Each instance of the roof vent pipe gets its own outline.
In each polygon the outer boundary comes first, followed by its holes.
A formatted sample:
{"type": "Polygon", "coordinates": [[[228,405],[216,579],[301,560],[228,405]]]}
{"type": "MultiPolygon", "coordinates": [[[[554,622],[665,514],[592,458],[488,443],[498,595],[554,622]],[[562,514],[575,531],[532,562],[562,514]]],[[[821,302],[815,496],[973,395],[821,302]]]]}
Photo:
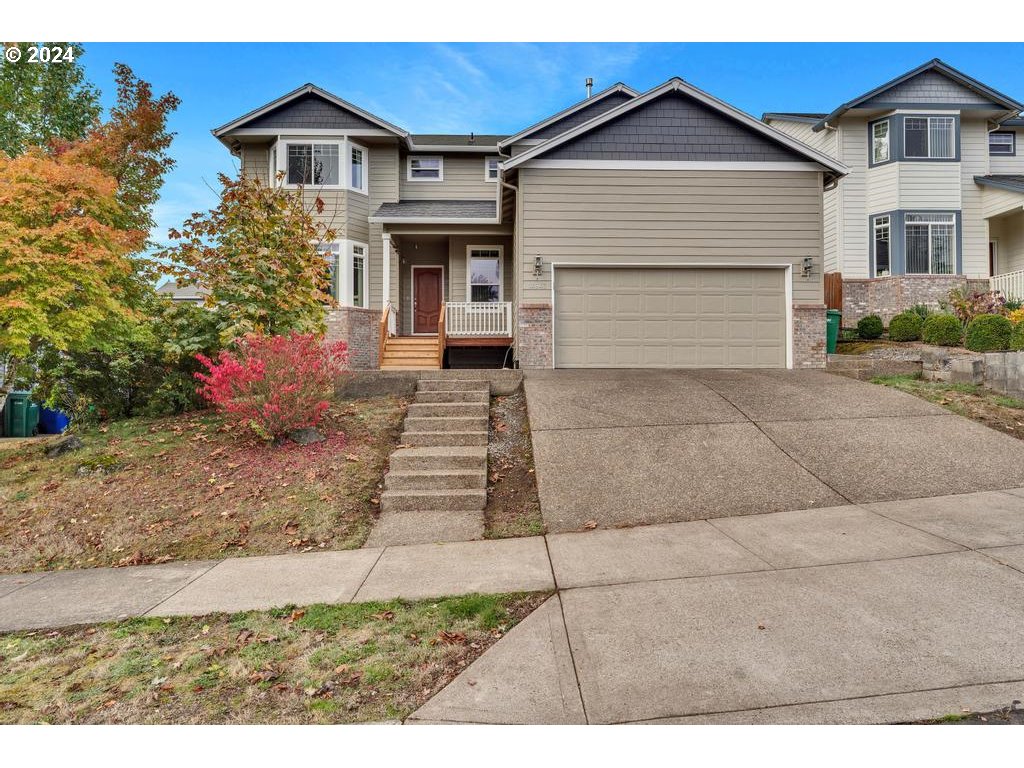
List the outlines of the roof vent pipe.
{"type": "Polygon", "coordinates": [[[592,77],[588,77],[585,82],[587,98],[591,98],[592,95],[593,79],[592,77]]]}

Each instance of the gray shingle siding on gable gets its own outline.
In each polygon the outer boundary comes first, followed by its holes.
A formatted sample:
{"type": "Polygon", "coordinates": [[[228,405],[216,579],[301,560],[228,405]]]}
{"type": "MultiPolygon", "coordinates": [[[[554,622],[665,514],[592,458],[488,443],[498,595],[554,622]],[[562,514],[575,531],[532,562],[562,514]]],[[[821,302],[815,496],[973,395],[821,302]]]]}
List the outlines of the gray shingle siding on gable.
{"type": "Polygon", "coordinates": [[[776,143],[685,95],[673,93],[661,97],[554,149],[540,155],[538,159],[582,160],[715,161],[755,162],[806,161],[806,157],[776,143]]]}
{"type": "Polygon", "coordinates": [[[991,100],[951,80],[941,73],[933,71],[926,71],[858,105],[858,107],[868,107],[878,104],[904,103],[935,104],[988,104],[991,100]]]}
{"type": "Polygon", "coordinates": [[[380,127],[354,113],[352,113],[311,93],[252,120],[242,127],[249,128],[271,128],[287,130],[296,129],[376,129],[380,127]]]}
{"type": "Polygon", "coordinates": [[[616,91],[599,100],[580,109],[576,112],[565,117],[531,134],[527,138],[531,140],[553,138],[591,119],[603,114],[633,97],[628,94],[620,91],[616,91]]]}

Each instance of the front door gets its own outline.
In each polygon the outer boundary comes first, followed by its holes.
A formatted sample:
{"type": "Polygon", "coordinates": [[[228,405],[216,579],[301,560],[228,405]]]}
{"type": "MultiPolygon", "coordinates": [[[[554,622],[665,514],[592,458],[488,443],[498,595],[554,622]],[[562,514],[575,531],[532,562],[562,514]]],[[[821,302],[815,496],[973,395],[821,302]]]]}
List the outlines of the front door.
{"type": "Polygon", "coordinates": [[[438,267],[414,267],[413,272],[413,333],[422,334],[437,333],[441,305],[443,297],[442,268],[438,267]]]}

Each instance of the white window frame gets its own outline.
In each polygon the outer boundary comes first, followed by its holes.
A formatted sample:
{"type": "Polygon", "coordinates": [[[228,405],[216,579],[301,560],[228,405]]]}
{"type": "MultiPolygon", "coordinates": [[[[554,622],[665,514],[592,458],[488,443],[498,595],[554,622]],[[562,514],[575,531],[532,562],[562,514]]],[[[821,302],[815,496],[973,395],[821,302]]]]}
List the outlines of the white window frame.
{"type": "Polygon", "coordinates": [[[504,303],[505,266],[504,249],[503,245],[482,245],[478,244],[466,246],[466,301],[470,304],[474,303],[472,297],[472,275],[471,264],[474,251],[498,251],[498,278],[499,296],[497,302],[475,302],[485,304],[504,303]]]}
{"type": "Polygon", "coordinates": [[[1001,157],[1011,157],[1016,155],[1016,133],[1012,131],[991,131],[988,136],[988,150],[990,156],[1001,157]],[[1002,152],[993,152],[993,146],[992,141],[994,137],[1009,137],[1009,143],[1001,145],[1005,147],[1010,151],[1002,152]]]}
{"type": "Polygon", "coordinates": [[[277,185],[278,163],[278,146],[276,142],[270,146],[268,154],[268,184],[271,188],[277,185]]]}
{"type": "Polygon", "coordinates": [[[887,162],[891,159],[891,122],[888,118],[872,123],[871,129],[871,152],[872,164],[879,164],[887,162]],[[885,156],[880,159],[875,154],[876,142],[884,139],[885,145],[885,156]],[[877,136],[876,132],[880,126],[885,126],[885,136],[881,137],[877,136]]]}
{"type": "Polygon", "coordinates": [[[347,305],[363,308],[369,308],[369,282],[370,252],[368,244],[349,240],[346,252],[345,266],[347,279],[346,284],[346,297],[347,305]],[[361,291],[364,302],[360,305],[356,305],[354,299],[355,294],[353,276],[357,248],[361,248],[363,252],[360,257],[363,262],[361,291]]]}
{"type": "Polygon", "coordinates": [[[501,160],[500,156],[486,156],[484,159],[484,182],[496,183],[499,181],[500,173],[500,169],[498,166],[501,160]],[[492,178],[490,174],[490,163],[495,162],[494,177],[492,178]]]}
{"type": "Polygon", "coordinates": [[[336,257],[335,266],[335,271],[328,294],[336,304],[341,304],[342,282],[342,271],[345,261],[346,245],[344,240],[337,240],[329,241],[325,240],[316,244],[319,252],[323,254],[330,252],[334,252],[336,257]],[[319,250],[323,247],[333,247],[337,245],[337,251],[325,251],[319,250]]]}
{"type": "Polygon", "coordinates": [[[444,157],[441,155],[408,155],[406,164],[407,170],[407,181],[413,183],[436,183],[444,181],[444,157]],[[438,164],[438,176],[435,178],[414,178],[412,174],[413,169],[412,164],[414,160],[437,160],[438,164]]]}
{"type": "Polygon", "coordinates": [[[908,211],[904,213],[903,230],[902,234],[903,244],[904,274],[911,275],[935,274],[948,275],[957,275],[956,268],[959,255],[957,222],[955,213],[926,211],[908,211]],[[908,226],[926,226],[928,230],[928,272],[910,272],[908,267],[910,259],[907,232],[908,226]],[[934,271],[933,237],[932,231],[933,226],[952,226],[952,271],[940,273],[934,271]],[[938,216],[947,216],[950,221],[907,221],[908,217],[915,215],[938,216]]]}
{"type": "Polygon", "coordinates": [[[347,162],[345,170],[347,186],[350,190],[364,194],[368,194],[369,182],[369,151],[365,146],[351,141],[346,141],[345,155],[347,162]],[[352,160],[351,155],[353,150],[359,150],[362,154],[362,187],[357,187],[352,182],[352,160]]]}
{"type": "Polygon", "coordinates": [[[904,117],[903,155],[905,160],[955,160],[957,153],[957,121],[954,116],[946,115],[929,116],[925,115],[908,115],[904,117]],[[907,143],[906,136],[908,120],[926,120],[927,155],[921,156],[909,155],[907,151],[907,143]],[[932,132],[931,123],[938,120],[949,121],[952,127],[952,140],[950,144],[951,154],[947,156],[937,156],[932,154],[931,136],[932,132]]]}
{"type": "Polygon", "coordinates": [[[282,187],[289,189],[297,189],[305,187],[321,189],[342,189],[346,187],[347,165],[342,161],[346,156],[345,147],[346,143],[344,139],[338,140],[312,139],[288,139],[279,141],[276,145],[278,157],[278,163],[283,165],[284,177],[282,187]],[[300,146],[301,145],[320,146],[331,145],[337,146],[339,155],[338,184],[318,184],[312,181],[309,185],[289,183],[288,174],[289,146],[300,146]],[[280,150],[283,145],[283,152],[280,150]]]}
{"type": "Polygon", "coordinates": [[[891,214],[882,214],[872,217],[872,269],[874,273],[873,277],[888,276],[892,274],[892,262],[893,252],[892,243],[893,223],[891,214]],[[878,231],[884,227],[888,232],[888,236],[887,241],[889,245],[889,264],[885,275],[878,273],[877,253],[878,231]]]}

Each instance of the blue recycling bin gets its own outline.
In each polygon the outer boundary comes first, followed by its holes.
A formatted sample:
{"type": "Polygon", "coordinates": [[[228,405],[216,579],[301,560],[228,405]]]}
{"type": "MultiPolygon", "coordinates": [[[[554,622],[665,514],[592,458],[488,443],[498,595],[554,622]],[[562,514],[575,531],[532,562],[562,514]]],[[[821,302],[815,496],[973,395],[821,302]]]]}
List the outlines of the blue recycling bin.
{"type": "Polygon", "coordinates": [[[43,407],[40,411],[39,428],[39,432],[47,434],[62,434],[68,427],[70,423],[70,419],[68,415],[58,410],[43,407]]]}

